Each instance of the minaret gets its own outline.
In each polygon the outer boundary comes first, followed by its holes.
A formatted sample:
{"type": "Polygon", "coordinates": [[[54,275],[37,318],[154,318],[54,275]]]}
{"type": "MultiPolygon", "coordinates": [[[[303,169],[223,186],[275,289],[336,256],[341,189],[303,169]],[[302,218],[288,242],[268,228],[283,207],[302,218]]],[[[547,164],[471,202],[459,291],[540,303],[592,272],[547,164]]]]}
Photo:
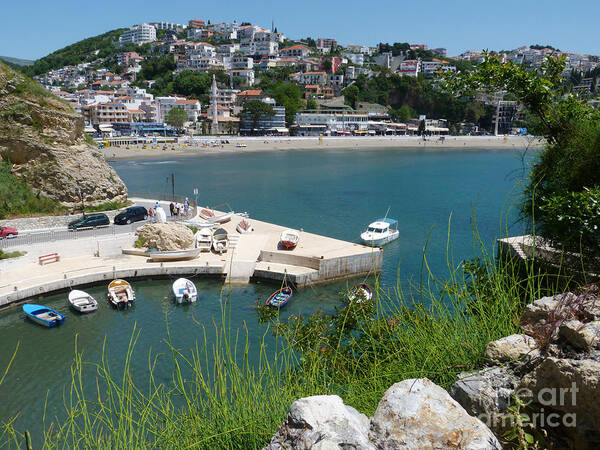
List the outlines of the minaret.
{"type": "Polygon", "coordinates": [[[211,103],[212,119],[211,134],[218,134],[219,130],[218,129],[218,123],[217,100],[217,87],[215,75],[213,73],[213,77],[211,89],[211,103]]]}

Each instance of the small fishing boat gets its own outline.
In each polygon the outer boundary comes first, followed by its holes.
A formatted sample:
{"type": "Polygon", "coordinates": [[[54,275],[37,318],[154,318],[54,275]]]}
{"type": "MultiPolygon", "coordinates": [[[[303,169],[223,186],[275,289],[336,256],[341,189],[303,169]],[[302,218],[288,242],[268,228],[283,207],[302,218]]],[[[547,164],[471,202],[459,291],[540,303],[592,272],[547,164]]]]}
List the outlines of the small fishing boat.
{"type": "Polygon", "coordinates": [[[225,223],[231,220],[235,212],[231,211],[226,213],[220,213],[215,209],[221,206],[229,206],[226,204],[221,204],[223,205],[218,205],[212,208],[207,207],[199,209],[198,213],[201,218],[211,223],[211,224],[218,223],[225,223]]]}
{"type": "Polygon", "coordinates": [[[371,300],[373,296],[373,293],[371,288],[368,284],[364,283],[359,283],[352,287],[349,293],[348,298],[351,302],[355,301],[358,303],[365,301],[371,300]]]}
{"type": "Polygon", "coordinates": [[[195,235],[195,245],[198,250],[199,248],[201,252],[210,252],[212,245],[212,231],[210,227],[206,227],[198,230],[195,235]]]}
{"type": "Polygon", "coordinates": [[[77,311],[81,313],[90,313],[98,309],[98,304],[96,300],[90,295],[83,291],[77,290],[73,290],[69,293],[67,301],[70,306],[77,311]]]}
{"type": "Polygon", "coordinates": [[[236,229],[240,234],[252,233],[253,229],[253,228],[249,222],[245,219],[243,219],[237,224],[236,229]]]}
{"type": "Polygon", "coordinates": [[[222,228],[218,228],[213,234],[212,240],[212,244],[213,250],[217,253],[221,254],[227,251],[228,245],[229,244],[228,239],[228,234],[226,230],[222,228]]]}
{"type": "Polygon", "coordinates": [[[190,260],[195,258],[201,253],[202,249],[200,248],[195,248],[191,249],[184,250],[164,251],[157,251],[148,253],[149,260],[153,262],[169,261],[173,261],[190,260]]]}
{"type": "Polygon", "coordinates": [[[108,299],[109,303],[118,309],[123,309],[128,308],[132,306],[135,300],[135,294],[131,286],[127,281],[120,279],[116,279],[111,282],[108,287],[108,299]]]}
{"type": "Polygon", "coordinates": [[[41,305],[31,304],[25,304],[22,308],[23,311],[29,319],[43,326],[48,327],[54,327],[61,324],[65,321],[65,316],[50,308],[41,305]]]}
{"type": "Polygon", "coordinates": [[[292,288],[286,286],[286,287],[276,291],[267,299],[265,304],[269,306],[274,306],[272,307],[280,308],[284,306],[288,303],[291,298],[293,294],[292,288]]]}
{"type": "Polygon", "coordinates": [[[399,232],[397,228],[398,223],[396,220],[385,217],[377,220],[369,225],[366,231],[361,234],[360,236],[363,243],[369,246],[380,246],[390,242],[398,238],[399,236],[399,232]]]}
{"type": "Polygon", "coordinates": [[[283,247],[287,249],[293,249],[297,246],[300,237],[298,232],[294,230],[288,229],[283,231],[280,238],[280,242],[283,247]]]}
{"type": "Polygon", "coordinates": [[[187,279],[183,278],[179,278],[173,283],[172,288],[175,299],[178,304],[185,302],[195,302],[197,299],[197,289],[193,282],[187,279]]]}

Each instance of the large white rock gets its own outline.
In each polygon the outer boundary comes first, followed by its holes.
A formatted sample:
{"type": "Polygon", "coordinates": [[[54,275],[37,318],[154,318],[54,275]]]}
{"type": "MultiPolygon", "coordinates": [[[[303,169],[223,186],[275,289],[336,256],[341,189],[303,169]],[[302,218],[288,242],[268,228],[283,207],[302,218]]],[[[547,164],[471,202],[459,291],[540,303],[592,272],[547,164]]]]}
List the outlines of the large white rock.
{"type": "Polygon", "coordinates": [[[353,408],[345,405],[340,397],[336,395],[321,395],[298,399],[292,405],[286,421],[273,437],[266,450],[311,449],[317,450],[364,449],[375,449],[368,440],[369,420],[365,415],[358,412],[353,408]]]}
{"type": "Polygon", "coordinates": [[[136,236],[143,241],[148,248],[156,248],[160,251],[186,250],[194,247],[194,235],[190,229],[181,224],[169,222],[170,223],[157,223],[144,225],[136,230],[136,236]]]}
{"type": "Polygon", "coordinates": [[[593,348],[598,346],[600,342],[600,321],[596,321],[585,324],[577,320],[570,320],[561,324],[559,331],[559,336],[577,350],[588,351],[593,348]]]}
{"type": "Polygon", "coordinates": [[[380,402],[371,422],[370,439],[378,449],[459,449],[468,450],[501,449],[500,443],[487,426],[475,417],[471,417],[446,391],[426,378],[405,380],[395,384],[389,388],[380,402]]]}
{"type": "Polygon", "coordinates": [[[536,343],[533,338],[524,334],[515,334],[487,343],[485,355],[488,360],[493,363],[502,363],[512,361],[519,360],[527,356],[536,356],[540,353],[535,351],[536,347],[536,343]]]}

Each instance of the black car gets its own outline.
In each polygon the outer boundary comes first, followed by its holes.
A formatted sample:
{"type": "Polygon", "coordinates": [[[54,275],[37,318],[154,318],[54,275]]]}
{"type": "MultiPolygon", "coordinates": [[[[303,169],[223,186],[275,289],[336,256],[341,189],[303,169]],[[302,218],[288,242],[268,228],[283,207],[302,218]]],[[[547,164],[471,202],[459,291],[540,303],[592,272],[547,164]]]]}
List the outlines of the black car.
{"type": "Polygon", "coordinates": [[[80,218],[70,222],[68,225],[68,230],[75,230],[89,228],[93,228],[107,226],[111,223],[107,215],[103,213],[98,213],[96,214],[84,215],[80,218]]]}
{"type": "Polygon", "coordinates": [[[148,218],[148,212],[145,207],[141,206],[133,206],[128,208],[116,215],[114,219],[114,223],[119,225],[128,224],[138,221],[145,220],[148,218]]]}

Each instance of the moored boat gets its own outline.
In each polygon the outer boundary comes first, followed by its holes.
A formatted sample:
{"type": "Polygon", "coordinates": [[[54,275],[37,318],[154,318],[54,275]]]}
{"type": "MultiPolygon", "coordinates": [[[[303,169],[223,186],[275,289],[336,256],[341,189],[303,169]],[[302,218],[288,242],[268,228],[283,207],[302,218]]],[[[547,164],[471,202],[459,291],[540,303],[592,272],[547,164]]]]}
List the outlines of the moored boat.
{"type": "Polygon", "coordinates": [[[195,302],[197,299],[197,289],[193,282],[187,279],[183,278],[179,278],[173,283],[172,287],[173,293],[175,297],[176,302],[180,304],[184,302],[195,302]]]}
{"type": "Polygon", "coordinates": [[[248,220],[244,219],[237,224],[236,229],[240,234],[243,234],[250,233],[254,230],[248,220]]]}
{"type": "Polygon", "coordinates": [[[380,246],[399,238],[399,232],[397,228],[398,224],[397,220],[386,218],[378,219],[370,224],[365,232],[363,232],[360,236],[363,243],[369,246],[380,246]]]}
{"type": "Polygon", "coordinates": [[[371,288],[368,284],[364,283],[359,283],[352,287],[349,293],[348,298],[350,301],[354,301],[358,303],[365,301],[371,300],[373,296],[373,293],[371,288]]]}
{"type": "Polygon", "coordinates": [[[297,246],[300,237],[298,232],[294,230],[288,229],[283,231],[280,238],[280,242],[283,247],[287,249],[293,249],[297,246]]]}
{"type": "Polygon", "coordinates": [[[210,227],[205,227],[198,230],[195,235],[195,245],[198,250],[199,248],[201,252],[210,252],[212,245],[212,231],[210,227]]]}
{"type": "Polygon", "coordinates": [[[108,289],[108,299],[109,303],[118,309],[123,309],[131,307],[134,303],[135,299],[135,294],[133,289],[130,284],[126,281],[121,279],[115,279],[109,284],[108,289]]]}
{"type": "Polygon", "coordinates": [[[225,204],[222,205],[217,205],[216,207],[210,208],[208,207],[199,209],[198,214],[201,218],[213,224],[216,223],[223,223],[227,222],[231,220],[235,212],[232,211],[224,213],[221,213],[216,210],[217,207],[222,206],[229,206],[225,204]]]}
{"type": "Polygon", "coordinates": [[[276,291],[266,300],[265,305],[272,306],[276,308],[280,308],[286,305],[290,300],[293,294],[292,288],[287,286],[276,291]]]}
{"type": "Polygon", "coordinates": [[[195,248],[191,249],[184,250],[166,251],[161,251],[151,252],[147,254],[151,262],[171,261],[190,260],[195,258],[201,253],[202,249],[200,248],[195,248]]]}
{"type": "Polygon", "coordinates": [[[61,324],[65,321],[65,316],[62,314],[50,308],[41,305],[33,304],[25,304],[22,308],[23,311],[29,319],[38,324],[47,327],[54,327],[61,324]]]}
{"type": "Polygon", "coordinates": [[[226,230],[222,228],[218,228],[213,234],[212,240],[212,244],[213,250],[217,253],[221,254],[227,251],[229,243],[228,234],[226,230]]]}
{"type": "Polygon", "coordinates": [[[98,304],[96,300],[90,295],[83,291],[79,290],[73,290],[69,293],[67,301],[72,308],[81,313],[90,313],[98,309],[98,304]]]}

